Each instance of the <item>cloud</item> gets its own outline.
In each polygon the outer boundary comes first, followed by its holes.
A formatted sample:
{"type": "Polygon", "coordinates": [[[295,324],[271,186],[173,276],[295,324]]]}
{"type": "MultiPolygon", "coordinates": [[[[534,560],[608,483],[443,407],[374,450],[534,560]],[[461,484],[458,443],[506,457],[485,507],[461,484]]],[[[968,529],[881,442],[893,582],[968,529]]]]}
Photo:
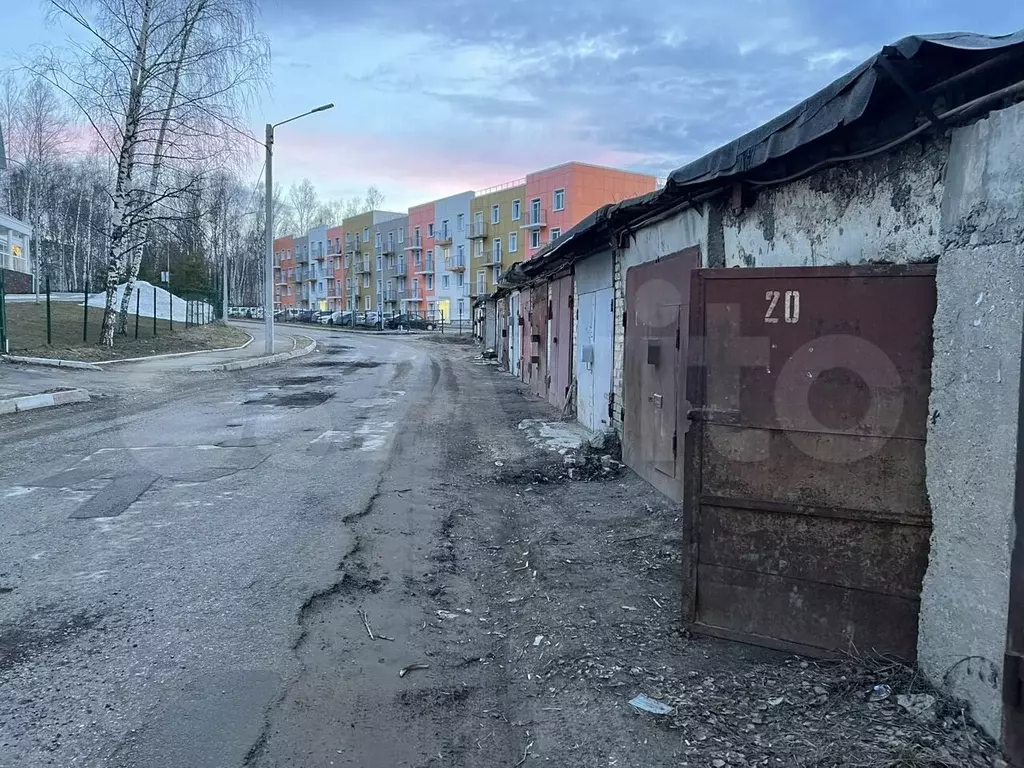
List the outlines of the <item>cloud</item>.
{"type": "Polygon", "coordinates": [[[641,4],[610,0],[507,0],[497,3],[474,0],[388,0],[376,3],[330,0],[267,0],[265,12],[289,57],[303,53],[320,71],[295,73],[302,78],[300,89],[334,89],[341,107],[333,118],[345,144],[363,155],[349,159],[369,175],[381,168],[409,187],[414,182],[431,189],[448,184],[498,183],[502,177],[574,159],[623,164],[634,169],[663,174],[774,117],[864,60],[883,45],[907,34],[969,28],[985,32],[1006,32],[1024,24],[1024,9],[1011,0],[996,0],[984,8],[954,0],[869,0],[839,5],[811,0],[647,0],[641,4]]]}

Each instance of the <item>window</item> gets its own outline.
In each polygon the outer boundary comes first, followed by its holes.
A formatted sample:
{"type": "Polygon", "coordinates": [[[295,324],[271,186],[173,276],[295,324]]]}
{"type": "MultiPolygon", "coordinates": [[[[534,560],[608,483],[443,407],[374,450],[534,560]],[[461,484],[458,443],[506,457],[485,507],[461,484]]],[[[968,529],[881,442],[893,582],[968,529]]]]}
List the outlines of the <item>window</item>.
{"type": "Polygon", "coordinates": [[[508,234],[508,253],[516,253],[518,249],[518,233],[513,232],[508,234]]]}
{"type": "Polygon", "coordinates": [[[378,272],[383,271],[383,255],[378,255],[376,259],[376,268],[378,272]]]}
{"type": "Polygon", "coordinates": [[[483,295],[486,291],[486,273],[483,269],[477,272],[477,295],[483,295]]]}
{"type": "Polygon", "coordinates": [[[457,231],[464,231],[465,227],[465,218],[463,213],[459,213],[457,216],[457,231]]]}
{"type": "Polygon", "coordinates": [[[370,295],[365,296],[364,306],[366,311],[370,311],[372,308],[372,299],[370,295]]]}
{"type": "Polygon", "coordinates": [[[344,263],[345,268],[350,268],[351,266],[351,256],[350,254],[346,254],[345,258],[344,263]]]}
{"type": "Polygon", "coordinates": [[[540,248],[540,233],[537,229],[530,232],[530,248],[540,248]]]}
{"type": "Polygon", "coordinates": [[[449,220],[446,219],[442,221],[441,232],[442,238],[446,238],[450,236],[449,225],[449,220]]]}
{"type": "Polygon", "coordinates": [[[457,279],[457,287],[461,288],[464,284],[464,273],[460,272],[456,273],[457,279]]]}
{"type": "Polygon", "coordinates": [[[418,267],[421,263],[421,253],[418,249],[414,253],[414,264],[418,267]]]}
{"type": "Polygon", "coordinates": [[[484,242],[481,238],[476,241],[476,256],[479,257],[483,256],[484,252],[484,242]]]}
{"type": "Polygon", "coordinates": [[[388,233],[388,251],[394,251],[394,242],[395,234],[393,231],[388,233]]]}
{"type": "Polygon", "coordinates": [[[553,210],[558,211],[563,210],[565,206],[565,189],[556,189],[553,194],[553,210]]]}
{"type": "Polygon", "coordinates": [[[383,288],[383,280],[378,278],[377,281],[377,293],[379,294],[382,292],[383,288]]]}
{"type": "Polygon", "coordinates": [[[434,224],[429,222],[428,227],[428,237],[433,237],[434,235],[434,224]]]}
{"type": "Polygon", "coordinates": [[[352,234],[351,232],[347,232],[346,234],[345,232],[345,241],[346,247],[350,246],[352,241],[352,234]]]}
{"type": "Polygon", "coordinates": [[[390,256],[388,262],[388,268],[391,272],[395,270],[395,256],[390,256]]]}
{"type": "Polygon", "coordinates": [[[459,298],[458,301],[458,315],[461,321],[464,315],[464,308],[465,304],[464,299],[459,298]]]}
{"type": "Polygon", "coordinates": [[[421,238],[421,231],[418,225],[414,230],[414,244],[418,246],[421,238]]]}
{"type": "Polygon", "coordinates": [[[398,230],[398,243],[401,243],[400,244],[404,242],[404,227],[400,227],[398,230]]]}
{"type": "Polygon", "coordinates": [[[501,266],[493,266],[493,280],[495,285],[500,283],[502,272],[501,266]]]}
{"type": "Polygon", "coordinates": [[[366,289],[370,288],[371,280],[370,275],[368,274],[364,274],[363,288],[367,288],[366,289]]]}
{"type": "Polygon", "coordinates": [[[441,285],[442,289],[448,289],[450,283],[449,279],[449,275],[446,274],[442,276],[442,280],[441,285]]]}
{"type": "Polygon", "coordinates": [[[521,216],[521,201],[518,199],[512,201],[512,220],[516,221],[520,220],[521,216]]]}
{"type": "Polygon", "coordinates": [[[496,238],[493,242],[492,251],[492,261],[500,263],[502,256],[502,241],[500,238],[496,238]]]}
{"type": "Polygon", "coordinates": [[[540,198],[535,198],[531,200],[528,224],[532,224],[530,225],[541,223],[542,219],[541,210],[541,202],[540,198]]]}
{"type": "Polygon", "coordinates": [[[434,286],[433,283],[433,275],[427,273],[426,278],[426,286],[425,286],[427,290],[432,290],[434,286]]]}
{"type": "Polygon", "coordinates": [[[496,204],[491,206],[491,224],[498,224],[500,219],[500,206],[496,204]]]}
{"type": "Polygon", "coordinates": [[[380,231],[375,231],[375,247],[380,248],[382,244],[382,235],[380,231]]]}
{"type": "Polygon", "coordinates": [[[445,246],[442,251],[442,257],[446,263],[450,261],[450,247],[445,246]]]}
{"type": "Polygon", "coordinates": [[[386,287],[386,292],[389,297],[393,295],[394,285],[394,280],[388,280],[386,287]]]}
{"type": "Polygon", "coordinates": [[[419,278],[413,278],[412,293],[413,297],[418,297],[419,293],[419,278]]]}
{"type": "Polygon", "coordinates": [[[550,232],[550,242],[554,242],[560,237],[561,233],[560,228],[552,228],[550,232]]]}
{"type": "Polygon", "coordinates": [[[369,228],[364,226],[362,238],[363,242],[369,242],[369,228]]]}

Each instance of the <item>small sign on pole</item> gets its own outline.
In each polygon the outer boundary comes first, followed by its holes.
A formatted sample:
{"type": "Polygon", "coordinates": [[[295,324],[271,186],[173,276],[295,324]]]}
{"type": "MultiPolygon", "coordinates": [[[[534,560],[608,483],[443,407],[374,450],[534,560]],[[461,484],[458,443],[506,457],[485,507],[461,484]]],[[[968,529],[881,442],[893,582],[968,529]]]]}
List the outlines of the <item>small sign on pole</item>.
{"type": "Polygon", "coordinates": [[[169,274],[171,274],[167,271],[162,271],[161,274],[160,281],[164,283],[169,283],[169,274]]]}

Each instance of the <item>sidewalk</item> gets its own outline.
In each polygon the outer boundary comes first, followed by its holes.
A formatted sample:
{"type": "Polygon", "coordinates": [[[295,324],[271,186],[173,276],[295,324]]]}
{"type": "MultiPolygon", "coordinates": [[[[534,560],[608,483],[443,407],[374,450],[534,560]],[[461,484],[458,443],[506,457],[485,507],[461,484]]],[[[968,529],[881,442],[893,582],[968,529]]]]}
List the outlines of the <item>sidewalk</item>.
{"type": "MultiPolygon", "coordinates": [[[[183,356],[157,357],[128,362],[105,363],[100,371],[82,370],[0,362],[0,400],[42,393],[64,388],[82,388],[93,394],[114,394],[125,389],[137,389],[141,387],[160,387],[161,380],[177,374],[188,374],[194,366],[219,364],[239,360],[245,360],[264,356],[264,337],[261,329],[247,324],[244,329],[253,336],[253,342],[243,349],[199,353],[183,356]]],[[[275,353],[291,351],[296,345],[297,341],[309,337],[290,329],[275,329],[275,353]]]]}

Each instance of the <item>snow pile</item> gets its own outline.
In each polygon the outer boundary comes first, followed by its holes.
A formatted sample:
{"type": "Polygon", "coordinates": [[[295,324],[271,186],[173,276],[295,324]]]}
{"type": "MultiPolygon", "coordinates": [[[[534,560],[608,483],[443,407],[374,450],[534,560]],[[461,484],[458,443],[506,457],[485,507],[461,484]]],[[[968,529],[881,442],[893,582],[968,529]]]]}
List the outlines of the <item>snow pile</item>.
{"type": "MultiPolygon", "coordinates": [[[[193,301],[191,309],[187,311],[187,301],[157,286],[155,290],[156,302],[156,318],[167,320],[173,305],[173,321],[184,323],[188,315],[190,322],[194,320],[200,323],[216,320],[214,307],[205,302],[193,301]]],[[[154,309],[154,286],[146,281],[138,280],[134,289],[140,293],[137,300],[134,293],[130,299],[130,314],[134,315],[136,311],[136,301],[138,301],[140,317],[152,318],[154,309]]],[[[90,307],[105,308],[105,293],[91,294],[87,302],[90,307]]],[[[120,284],[117,289],[115,307],[119,309],[126,284],[120,284]]]]}

